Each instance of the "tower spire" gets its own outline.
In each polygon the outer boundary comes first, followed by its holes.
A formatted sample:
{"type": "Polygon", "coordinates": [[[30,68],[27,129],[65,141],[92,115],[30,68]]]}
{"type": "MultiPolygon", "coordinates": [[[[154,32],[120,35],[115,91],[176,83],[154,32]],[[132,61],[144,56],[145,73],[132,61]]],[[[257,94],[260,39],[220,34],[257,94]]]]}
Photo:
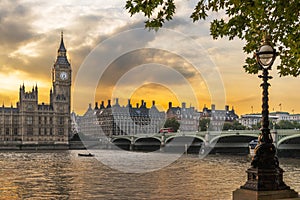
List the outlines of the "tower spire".
{"type": "Polygon", "coordinates": [[[67,51],[64,44],[63,33],[63,31],[61,31],[61,39],[60,44],[58,50],[57,58],[55,64],[55,65],[59,65],[67,67],[71,65],[70,64],[67,58],[67,54],[66,56],[67,51]]]}
{"type": "Polygon", "coordinates": [[[64,44],[63,35],[63,31],[61,31],[61,39],[60,46],[58,50],[58,56],[66,56],[66,49],[64,44]]]}

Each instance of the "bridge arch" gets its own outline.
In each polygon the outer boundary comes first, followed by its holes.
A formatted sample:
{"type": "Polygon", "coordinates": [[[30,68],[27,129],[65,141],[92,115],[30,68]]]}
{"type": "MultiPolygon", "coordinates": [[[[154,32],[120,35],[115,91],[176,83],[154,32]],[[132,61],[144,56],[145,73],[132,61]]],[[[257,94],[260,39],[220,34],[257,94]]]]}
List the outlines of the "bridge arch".
{"type": "Polygon", "coordinates": [[[140,142],[145,140],[150,141],[154,141],[152,142],[159,141],[157,142],[161,143],[161,138],[157,137],[150,137],[144,136],[146,137],[141,137],[135,138],[135,140],[133,142],[134,144],[140,141],[140,142]]]}
{"type": "Polygon", "coordinates": [[[191,139],[189,138],[194,138],[195,140],[195,138],[202,141],[203,142],[205,142],[205,139],[203,137],[195,135],[173,135],[175,136],[171,136],[166,139],[165,143],[168,143],[175,138],[187,138],[191,139]]]}
{"type": "Polygon", "coordinates": [[[185,153],[183,152],[190,153],[199,153],[200,150],[204,143],[204,138],[200,137],[202,136],[190,135],[175,135],[177,136],[172,136],[166,139],[165,144],[165,150],[166,152],[185,153]]]}
{"type": "Polygon", "coordinates": [[[131,141],[130,138],[122,137],[117,137],[119,138],[114,138],[111,142],[116,146],[121,149],[126,150],[130,150],[131,141]]]}
{"type": "Polygon", "coordinates": [[[279,148],[280,145],[290,140],[297,140],[295,141],[297,145],[298,143],[299,145],[300,139],[300,134],[294,134],[296,135],[292,135],[284,137],[277,142],[277,147],[279,148]]]}
{"type": "Polygon", "coordinates": [[[122,143],[126,143],[131,144],[131,142],[130,138],[122,137],[118,137],[120,138],[114,138],[111,142],[115,144],[122,143]]]}
{"type": "Polygon", "coordinates": [[[134,141],[135,150],[142,151],[155,151],[159,150],[161,146],[161,142],[160,138],[154,137],[138,137],[140,138],[136,138],[134,141]]]}
{"type": "Polygon", "coordinates": [[[233,134],[219,135],[214,137],[208,142],[211,144],[220,142],[225,141],[231,138],[231,142],[238,142],[240,143],[245,142],[249,142],[254,139],[257,139],[258,137],[258,135],[253,133],[254,134],[247,134],[231,133],[233,134]]]}

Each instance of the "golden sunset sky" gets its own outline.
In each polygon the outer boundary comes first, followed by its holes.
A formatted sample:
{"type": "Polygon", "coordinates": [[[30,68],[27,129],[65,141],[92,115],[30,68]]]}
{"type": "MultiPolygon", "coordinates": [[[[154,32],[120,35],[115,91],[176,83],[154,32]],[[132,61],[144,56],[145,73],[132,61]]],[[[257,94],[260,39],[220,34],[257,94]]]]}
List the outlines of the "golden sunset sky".
{"type": "MultiPolygon", "coordinates": [[[[233,106],[238,115],[253,112],[261,112],[261,95],[260,80],[257,75],[245,74],[243,67],[246,56],[242,49],[244,42],[238,39],[230,41],[226,38],[215,40],[209,35],[209,22],[215,18],[223,17],[223,13],[215,13],[206,20],[193,23],[189,17],[197,1],[177,1],[177,12],[173,21],[165,23],[164,29],[155,32],[144,29],[145,18],[141,15],[131,17],[124,8],[126,0],[103,1],[81,0],[50,1],[34,0],[0,0],[0,100],[5,106],[16,105],[20,85],[24,83],[26,90],[31,90],[32,86],[38,85],[39,91],[39,102],[49,102],[49,91],[51,87],[51,69],[55,60],[60,40],[60,32],[64,30],[64,39],[73,72],[73,99],[72,108],[76,113],[81,114],[87,109],[89,103],[105,100],[119,98],[121,104],[126,105],[129,97],[134,105],[144,99],[149,107],[155,99],[158,109],[166,109],[169,101],[173,101],[174,106],[180,105],[184,101],[189,106],[193,106],[200,110],[206,105],[216,104],[217,109],[223,109],[225,105],[233,106]]],[[[276,70],[276,65],[281,61],[277,59],[273,66],[270,93],[270,111],[286,111],[292,113],[300,113],[300,95],[299,78],[291,77],[279,77],[276,70]]]]}

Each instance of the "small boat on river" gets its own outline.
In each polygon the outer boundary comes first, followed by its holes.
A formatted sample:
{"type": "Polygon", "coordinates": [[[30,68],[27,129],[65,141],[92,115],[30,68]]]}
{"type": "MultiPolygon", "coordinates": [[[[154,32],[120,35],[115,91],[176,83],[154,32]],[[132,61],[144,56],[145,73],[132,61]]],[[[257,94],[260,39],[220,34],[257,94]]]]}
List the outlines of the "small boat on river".
{"type": "Polygon", "coordinates": [[[89,153],[87,154],[82,153],[78,153],[78,156],[85,157],[94,157],[94,154],[89,153]]]}
{"type": "Polygon", "coordinates": [[[256,139],[252,140],[249,144],[249,150],[250,156],[254,156],[255,152],[254,154],[255,147],[256,147],[258,143],[258,139],[256,139]]]}

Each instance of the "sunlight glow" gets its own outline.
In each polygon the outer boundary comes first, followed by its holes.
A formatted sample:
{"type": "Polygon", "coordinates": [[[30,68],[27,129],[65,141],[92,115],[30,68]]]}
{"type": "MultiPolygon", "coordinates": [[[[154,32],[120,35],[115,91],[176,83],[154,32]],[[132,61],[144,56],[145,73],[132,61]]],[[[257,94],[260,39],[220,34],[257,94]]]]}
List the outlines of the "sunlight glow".
{"type": "Polygon", "coordinates": [[[38,57],[39,55],[39,54],[36,47],[38,46],[38,42],[30,42],[32,43],[28,43],[23,46],[19,47],[19,49],[15,51],[10,54],[9,53],[9,57],[15,58],[19,58],[24,59],[23,60],[28,62],[27,59],[28,58],[23,58],[24,57],[38,57]]]}

